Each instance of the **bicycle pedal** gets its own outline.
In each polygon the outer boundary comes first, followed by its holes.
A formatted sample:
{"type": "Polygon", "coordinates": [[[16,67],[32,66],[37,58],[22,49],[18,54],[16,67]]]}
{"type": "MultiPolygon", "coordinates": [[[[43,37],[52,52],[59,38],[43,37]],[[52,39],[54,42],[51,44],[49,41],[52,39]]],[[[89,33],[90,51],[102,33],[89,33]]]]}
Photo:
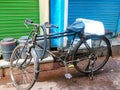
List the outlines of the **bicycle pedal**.
{"type": "Polygon", "coordinates": [[[66,73],[65,76],[66,79],[71,79],[72,77],[73,76],[69,73],[66,73]]]}
{"type": "Polygon", "coordinates": [[[74,68],[74,65],[72,64],[68,64],[68,68],[74,68]]]}
{"type": "Polygon", "coordinates": [[[90,80],[93,80],[93,76],[89,75],[90,80]]]}

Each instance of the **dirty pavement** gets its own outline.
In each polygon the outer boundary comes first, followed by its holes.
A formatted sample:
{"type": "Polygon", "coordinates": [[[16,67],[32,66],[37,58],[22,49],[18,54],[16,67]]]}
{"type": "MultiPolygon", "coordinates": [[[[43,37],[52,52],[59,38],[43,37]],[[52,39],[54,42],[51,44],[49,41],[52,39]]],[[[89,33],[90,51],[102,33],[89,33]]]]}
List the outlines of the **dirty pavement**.
{"type": "MultiPolygon", "coordinates": [[[[42,75],[44,76],[39,75],[39,77],[37,81],[31,90],[120,90],[120,56],[116,56],[114,57],[109,59],[108,63],[104,66],[104,68],[99,71],[99,72],[94,75],[94,79],[92,80],[90,80],[88,76],[83,75],[79,73],[74,69],[71,69],[70,71],[73,76],[73,78],[69,80],[65,79],[64,75],[65,71],[64,73],[64,68],[60,68],[56,70],[50,71],[42,72],[43,74],[42,75]]],[[[8,80],[9,79],[5,80],[0,80],[0,90],[16,90],[14,86],[13,87],[12,83],[10,79],[8,80]]]]}

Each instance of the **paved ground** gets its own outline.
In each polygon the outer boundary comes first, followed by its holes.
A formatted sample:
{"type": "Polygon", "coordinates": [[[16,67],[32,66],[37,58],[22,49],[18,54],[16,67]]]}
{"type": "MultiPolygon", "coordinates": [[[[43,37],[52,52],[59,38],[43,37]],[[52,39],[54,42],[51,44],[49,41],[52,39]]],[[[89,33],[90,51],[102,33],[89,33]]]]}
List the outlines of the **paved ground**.
{"type": "MultiPolygon", "coordinates": [[[[35,84],[33,88],[30,90],[120,90],[120,56],[115,56],[117,57],[110,58],[110,59],[104,68],[105,69],[103,69],[98,73],[94,75],[94,79],[92,80],[90,80],[88,76],[86,76],[82,75],[75,70],[73,69],[70,70],[73,76],[73,78],[69,80],[66,80],[64,77],[64,68],[60,68],[56,70],[52,71],[42,72],[44,73],[42,77],[40,74],[38,81],[35,84]],[[60,72],[57,71],[61,70],[60,71],[60,72]]],[[[4,81],[2,82],[0,82],[0,90],[16,90],[13,86],[11,82],[7,81],[2,80],[4,81]]]]}

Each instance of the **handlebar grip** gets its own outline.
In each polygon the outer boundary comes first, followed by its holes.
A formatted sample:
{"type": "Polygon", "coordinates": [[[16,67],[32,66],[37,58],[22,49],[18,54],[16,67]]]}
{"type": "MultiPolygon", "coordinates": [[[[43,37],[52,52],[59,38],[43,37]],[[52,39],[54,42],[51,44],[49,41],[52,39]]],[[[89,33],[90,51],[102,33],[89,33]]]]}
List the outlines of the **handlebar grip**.
{"type": "Polygon", "coordinates": [[[33,23],[34,22],[30,19],[26,19],[25,22],[31,24],[29,23],[33,23]]]}
{"type": "Polygon", "coordinates": [[[58,28],[58,26],[53,24],[51,24],[51,27],[58,28]]]}
{"type": "Polygon", "coordinates": [[[46,27],[47,28],[53,27],[54,28],[58,28],[58,26],[53,24],[49,24],[49,22],[45,22],[44,24],[46,27]]]}

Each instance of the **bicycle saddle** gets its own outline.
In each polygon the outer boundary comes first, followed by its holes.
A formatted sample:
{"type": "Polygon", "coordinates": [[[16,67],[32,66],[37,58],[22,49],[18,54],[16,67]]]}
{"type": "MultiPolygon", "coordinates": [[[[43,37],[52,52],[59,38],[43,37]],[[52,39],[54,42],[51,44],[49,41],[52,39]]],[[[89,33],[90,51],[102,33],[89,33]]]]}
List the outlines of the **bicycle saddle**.
{"type": "Polygon", "coordinates": [[[80,32],[84,30],[85,24],[81,21],[75,21],[73,24],[67,27],[67,31],[78,32],[80,32]]]}

